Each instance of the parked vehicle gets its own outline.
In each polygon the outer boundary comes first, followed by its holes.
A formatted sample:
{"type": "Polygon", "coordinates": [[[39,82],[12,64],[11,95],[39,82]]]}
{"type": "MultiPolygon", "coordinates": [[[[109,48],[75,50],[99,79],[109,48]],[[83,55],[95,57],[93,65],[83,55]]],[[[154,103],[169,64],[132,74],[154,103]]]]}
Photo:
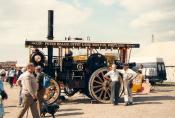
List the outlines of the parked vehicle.
{"type": "Polygon", "coordinates": [[[166,75],[166,70],[165,65],[163,59],[164,58],[156,57],[139,57],[135,58],[131,58],[130,61],[131,62],[136,62],[136,67],[137,69],[141,69],[142,70],[142,73],[145,77],[145,79],[149,79],[149,80],[151,84],[155,84],[157,82],[162,82],[166,80],[167,80],[166,75]],[[141,68],[141,64],[144,67],[142,68],[141,68]]]}

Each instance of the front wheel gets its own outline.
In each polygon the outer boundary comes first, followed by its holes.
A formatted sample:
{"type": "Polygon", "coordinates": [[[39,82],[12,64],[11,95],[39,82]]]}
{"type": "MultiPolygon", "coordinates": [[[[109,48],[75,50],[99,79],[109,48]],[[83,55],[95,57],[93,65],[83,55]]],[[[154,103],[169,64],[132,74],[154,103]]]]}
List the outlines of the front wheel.
{"type": "Polygon", "coordinates": [[[55,102],[59,97],[61,92],[60,86],[54,79],[50,79],[50,85],[45,89],[44,100],[48,103],[46,104],[51,104],[55,102]]]}

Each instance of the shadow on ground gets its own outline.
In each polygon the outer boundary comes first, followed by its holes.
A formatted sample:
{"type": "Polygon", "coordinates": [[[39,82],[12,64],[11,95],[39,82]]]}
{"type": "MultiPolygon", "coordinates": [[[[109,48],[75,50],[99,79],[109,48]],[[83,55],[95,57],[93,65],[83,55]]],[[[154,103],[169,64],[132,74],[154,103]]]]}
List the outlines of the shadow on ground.
{"type": "Polygon", "coordinates": [[[80,98],[76,99],[68,99],[63,102],[64,104],[65,102],[65,106],[67,104],[82,104],[80,103],[86,104],[90,104],[91,103],[91,99],[87,98],[80,98]]]}
{"type": "Polygon", "coordinates": [[[153,86],[157,87],[155,86],[167,87],[171,87],[175,86],[175,83],[173,82],[169,83],[165,83],[161,84],[162,83],[157,83],[157,84],[153,86]]]}
{"type": "Polygon", "coordinates": [[[84,114],[84,112],[75,112],[71,113],[66,113],[55,115],[56,116],[67,116],[80,115],[84,114]]]}
{"type": "Polygon", "coordinates": [[[68,111],[78,111],[83,109],[78,109],[74,108],[72,109],[60,109],[59,112],[68,111]]]}
{"type": "MultiPolygon", "coordinates": [[[[58,117],[63,116],[68,116],[81,115],[85,113],[83,112],[79,112],[83,109],[70,108],[72,109],[61,109],[56,112],[55,117],[58,116],[58,117]],[[61,113],[63,112],[69,112],[67,113],[61,113]]],[[[44,117],[53,117],[51,115],[47,115],[44,117]]]]}
{"type": "MultiPolygon", "coordinates": [[[[141,103],[146,104],[161,104],[161,101],[174,100],[175,100],[175,97],[171,96],[147,96],[143,95],[145,96],[139,95],[141,96],[134,97],[134,102],[139,102],[139,104],[143,104],[141,103]]],[[[69,104],[81,104],[79,103],[87,104],[91,104],[91,100],[89,99],[77,99],[73,100],[69,100],[63,103],[66,105],[69,104]]],[[[123,96],[121,99],[120,97],[119,103],[124,103],[124,101],[123,96]]],[[[104,103],[99,103],[102,104],[104,103]]],[[[164,92],[166,92],[165,90],[164,92]]],[[[98,102],[97,103],[98,105],[98,102]]]]}
{"type": "Polygon", "coordinates": [[[151,105],[156,104],[163,104],[160,102],[134,102],[134,105],[138,105],[149,104],[151,105]]]}
{"type": "Polygon", "coordinates": [[[156,90],[152,90],[151,93],[164,92],[170,92],[175,90],[170,89],[172,90],[162,90],[158,89],[156,90]]]}
{"type": "Polygon", "coordinates": [[[133,99],[137,102],[138,101],[158,101],[171,100],[175,100],[175,97],[171,96],[144,96],[140,97],[136,97],[133,99]]]}
{"type": "Polygon", "coordinates": [[[16,107],[18,106],[12,105],[10,106],[4,106],[4,108],[11,108],[16,107]]]}

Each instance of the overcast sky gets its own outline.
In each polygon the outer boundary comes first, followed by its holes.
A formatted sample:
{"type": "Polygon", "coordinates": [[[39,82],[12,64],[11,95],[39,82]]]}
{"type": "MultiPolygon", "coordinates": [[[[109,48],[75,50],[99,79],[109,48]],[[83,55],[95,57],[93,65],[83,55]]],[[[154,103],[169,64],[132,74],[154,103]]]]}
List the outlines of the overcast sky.
{"type": "Polygon", "coordinates": [[[64,37],[69,35],[73,37],[83,37],[90,36],[92,40],[102,41],[103,40],[107,41],[140,43],[142,47],[150,43],[151,43],[151,35],[154,34],[156,41],[171,41],[175,40],[175,27],[174,23],[175,19],[175,0],[0,0],[0,61],[11,60],[16,60],[20,63],[26,63],[28,58],[28,50],[24,48],[24,43],[26,39],[31,40],[46,40],[47,32],[47,18],[48,10],[53,8],[55,17],[54,20],[54,34],[55,40],[64,40],[64,37]]]}

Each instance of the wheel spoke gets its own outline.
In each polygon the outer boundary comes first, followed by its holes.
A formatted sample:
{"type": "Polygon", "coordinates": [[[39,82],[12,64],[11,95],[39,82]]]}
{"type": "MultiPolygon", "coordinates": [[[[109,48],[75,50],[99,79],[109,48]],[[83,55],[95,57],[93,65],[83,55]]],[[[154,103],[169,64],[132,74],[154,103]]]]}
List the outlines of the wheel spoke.
{"type": "Polygon", "coordinates": [[[101,98],[104,91],[102,90],[100,93],[99,99],[100,98],[101,98]]]}
{"type": "Polygon", "coordinates": [[[111,92],[111,89],[108,90],[111,92]]]}
{"type": "Polygon", "coordinates": [[[105,75],[104,72],[107,73],[107,71],[103,71],[101,72],[102,74],[103,77],[105,75]]]}
{"type": "Polygon", "coordinates": [[[101,71],[102,77],[104,77],[104,73],[102,72],[101,71]]]}
{"type": "Polygon", "coordinates": [[[98,76],[96,77],[102,82],[104,82],[104,80],[98,76]]]}
{"type": "Polygon", "coordinates": [[[109,88],[106,92],[109,97],[110,97],[110,91],[109,93],[110,89],[109,88]]]}
{"type": "Polygon", "coordinates": [[[103,96],[102,100],[106,100],[106,89],[104,92],[104,96],[103,96]]]}
{"type": "Polygon", "coordinates": [[[98,88],[103,86],[101,85],[96,85],[98,86],[93,86],[93,89],[98,88]]]}
{"type": "Polygon", "coordinates": [[[102,83],[98,81],[94,80],[94,82],[102,85],[102,83]]]}
{"type": "Polygon", "coordinates": [[[95,94],[101,91],[103,89],[101,88],[96,91],[95,90],[95,94]]]}

